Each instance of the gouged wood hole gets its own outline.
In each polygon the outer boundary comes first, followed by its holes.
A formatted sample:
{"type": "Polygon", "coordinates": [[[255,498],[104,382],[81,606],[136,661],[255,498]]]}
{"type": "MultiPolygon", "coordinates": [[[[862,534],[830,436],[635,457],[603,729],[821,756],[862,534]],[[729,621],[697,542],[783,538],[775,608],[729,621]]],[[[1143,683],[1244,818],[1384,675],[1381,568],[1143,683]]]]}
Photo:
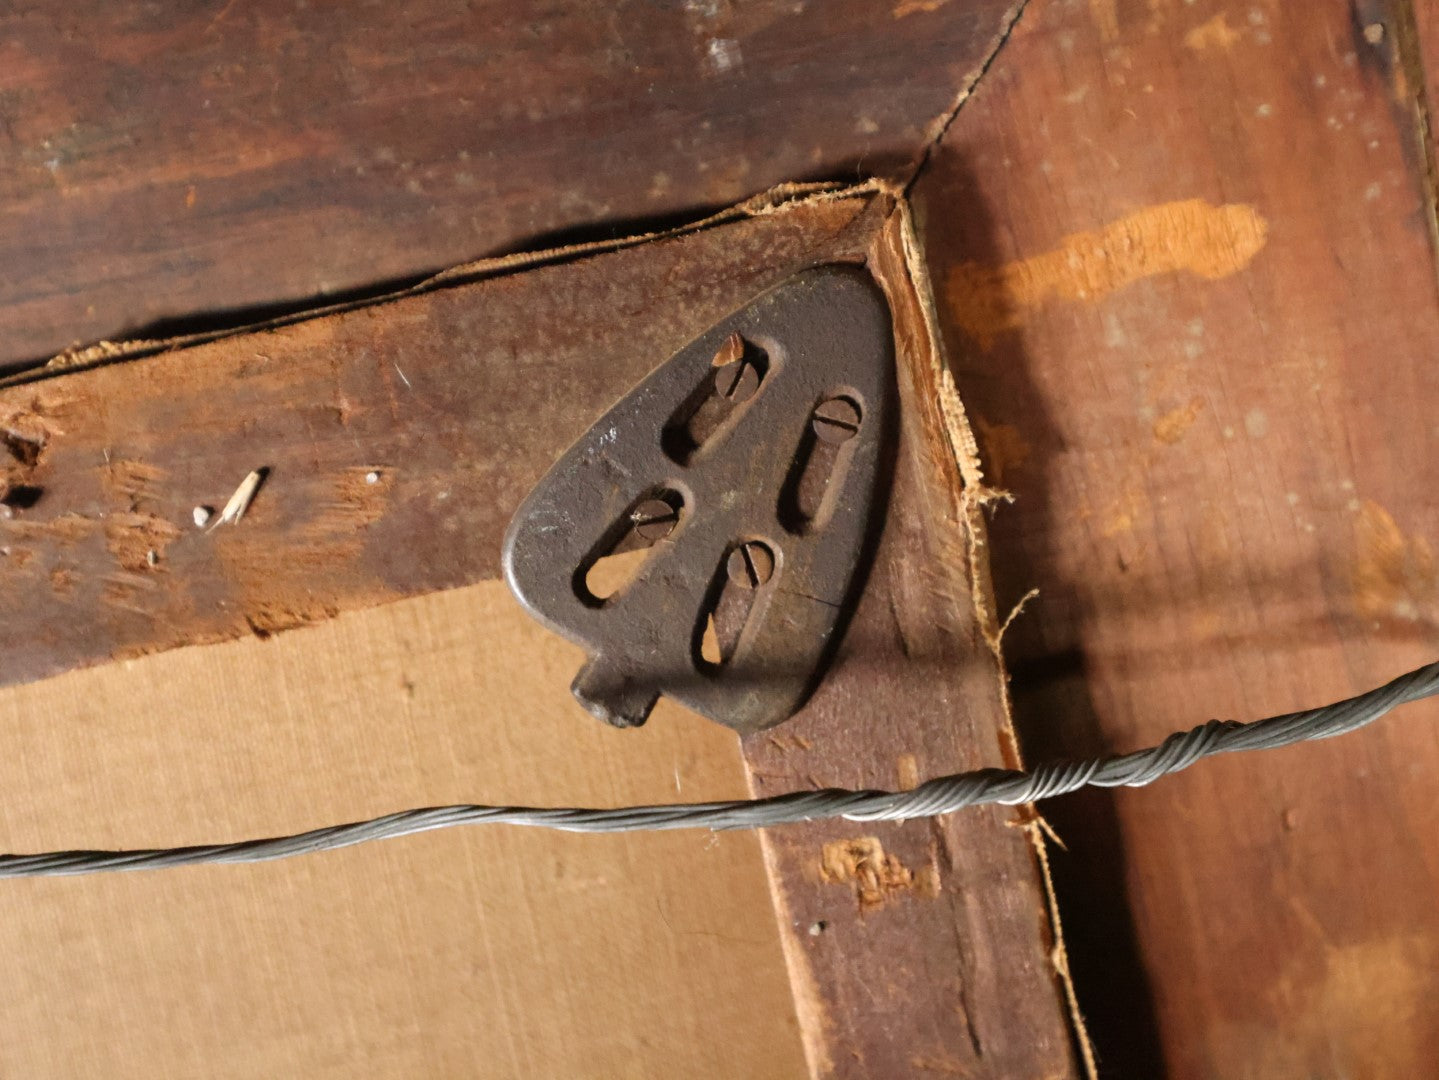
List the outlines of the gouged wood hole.
{"type": "Polygon", "coordinates": [[[826,884],[847,886],[852,890],[861,914],[871,913],[898,898],[910,896],[925,899],[935,899],[941,894],[941,875],[938,860],[934,858],[917,868],[909,868],[896,856],[887,852],[878,837],[867,836],[828,842],[822,848],[819,867],[821,878],[826,884]]]}

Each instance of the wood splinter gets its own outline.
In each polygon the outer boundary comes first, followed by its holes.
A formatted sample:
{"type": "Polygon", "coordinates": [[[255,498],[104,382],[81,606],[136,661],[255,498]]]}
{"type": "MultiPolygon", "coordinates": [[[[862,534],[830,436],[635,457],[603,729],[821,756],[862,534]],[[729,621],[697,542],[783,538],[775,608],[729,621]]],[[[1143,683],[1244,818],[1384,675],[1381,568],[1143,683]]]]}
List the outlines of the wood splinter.
{"type": "Polygon", "coordinates": [[[206,532],[211,531],[222,525],[239,523],[248,509],[268,471],[262,468],[250,472],[240,484],[223,509],[219,516],[206,532]]]}

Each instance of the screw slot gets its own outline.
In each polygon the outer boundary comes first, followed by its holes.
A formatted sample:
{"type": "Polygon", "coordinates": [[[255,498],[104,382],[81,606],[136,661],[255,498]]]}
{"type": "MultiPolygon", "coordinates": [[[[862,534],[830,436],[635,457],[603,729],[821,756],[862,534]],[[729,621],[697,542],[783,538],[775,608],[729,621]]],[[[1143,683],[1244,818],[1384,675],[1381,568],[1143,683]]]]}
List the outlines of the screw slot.
{"type": "Polygon", "coordinates": [[[858,438],[866,424],[860,396],[846,388],[835,387],[811,409],[797,446],[794,459],[781,491],[776,510],[780,522],[790,534],[804,535],[824,528],[841,499],[850,464],[856,452],[866,441],[858,438]]]}
{"type": "Polygon", "coordinates": [[[726,569],[729,580],[742,588],[756,589],[768,582],[773,574],[774,564],[773,553],[766,545],[757,541],[749,541],[740,545],[733,550],[727,560],[726,569]]]}
{"type": "Polygon", "coordinates": [[[682,466],[690,466],[702,448],[725,437],[759,393],[771,370],[770,359],[764,349],[733,331],[723,341],[714,354],[704,377],[664,426],[661,437],[662,447],[671,460],[682,466]]]}
{"type": "Polygon", "coordinates": [[[717,566],[692,636],[692,655],[695,666],[702,673],[719,676],[729,667],[752,624],[763,618],[771,597],[763,588],[773,580],[776,567],[775,549],[763,541],[746,540],[734,544],[717,566]]]}
{"type": "Polygon", "coordinates": [[[684,498],[676,491],[663,489],[641,500],[614,522],[575,571],[573,581],[575,594],[582,603],[592,607],[603,606],[637,578],[660,542],[668,539],[677,527],[684,508],[684,498]]]}
{"type": "Polygon", "coordinates": [[[666,538],[674,529],[678,522],[679,513],[677,507],[662,499],[652,498],[643,502],[632,511],[630,516],[636,533],[643,539],[652,543],[666,538]]]}
{"type": "Polygon", "coordinates": [[[857,435],[860,424],[860,411],[857,404],[847,397],[839,396],[821,402],[815,409],[812,415],[811,428],[821,441],[831,445],[842,444],[857,435]]]}
{"type": "Polygon", "coordinates": [[[736,406],[749,399],[757,389],[760,381],[759,373],[753,362],[746,355],[745,341],[738,332],[733,332],[720,347],[711,363],[715,367],[714,386],[716,395],[736,406]]]}

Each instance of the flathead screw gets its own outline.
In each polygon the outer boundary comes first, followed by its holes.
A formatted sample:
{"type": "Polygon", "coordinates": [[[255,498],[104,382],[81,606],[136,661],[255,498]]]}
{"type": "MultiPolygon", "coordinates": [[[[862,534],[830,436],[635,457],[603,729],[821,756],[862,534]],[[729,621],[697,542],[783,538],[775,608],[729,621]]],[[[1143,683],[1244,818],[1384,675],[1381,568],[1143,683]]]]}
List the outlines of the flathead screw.
{"type": "Polygon", "coordinates": [[[774,566],[774,556],[765,544],[755,541],[750,541],[740,545],[733,550],[727,560],[726,569],[729,580],[742,588],[755,589],[765,584],[772,577],[774,566]]]}
{"type": "Polygon", "coordinates": [[[822,402],[815,408],[811,422],[812,430],[821,441],[834,445],[848,441],[858,433],[861,418],[858,406],[847,397],[835,397],[822,402]]]}
{"type": "Polygon", "coordinates": [[[759,386],[759,374],[753,363],[745,357],[745,341],[738,331],[730,334],[717,352],[712,363],[715,368],[714,384],[716,394],[734,404],[739,404],[749,399],[759,386]]]}
{"type": "Polygon", "coordinates": [[[631,512],[631,520],[638,535],[651,543],[665,539],[673,530],[678,523],[678,510],[663,499],[653,498],[644,501],[631,512]]]}

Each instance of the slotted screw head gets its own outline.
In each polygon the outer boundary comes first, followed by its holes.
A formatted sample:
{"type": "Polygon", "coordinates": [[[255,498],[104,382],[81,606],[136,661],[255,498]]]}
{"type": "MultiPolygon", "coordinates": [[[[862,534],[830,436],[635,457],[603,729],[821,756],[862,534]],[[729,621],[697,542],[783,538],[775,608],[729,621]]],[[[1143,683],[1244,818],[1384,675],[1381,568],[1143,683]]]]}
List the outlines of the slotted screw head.
{"type": "Polygon", "coordinates": [[[751,541],[740,545],[732,551],[727,561],[726,568],[729,580],[742,588],[756,589],[770,580],[774,567],[773,554],[767,546],[757,541],[751,541]]]}
{"type": "Polygon", "coordinates": [[[858,432],[860,424],[860,413],[856,404],[846,397],[835,397],[822,402],[815,408],[811,422],[812,430],[821,441],[830,444],[840,444],[854,437],[858,432]]]}
{"type": "Polygon", "coordinates": [[[712,363],[715,368],[714,384],[716,393],[736,405],[749,399],[759,386],[759,373],[753,364],[745,356],[745,341],[737,331],[729,335],[716,353],[712,363]]]}
{"type": "Polygon", "coordinates": [[[638,535],[647,541],[654,542],[664,539],[672,532],[678,521],[678,511],[663,499],[653,498],[644,501],[631,512],[631,520],[638,535]]]}

